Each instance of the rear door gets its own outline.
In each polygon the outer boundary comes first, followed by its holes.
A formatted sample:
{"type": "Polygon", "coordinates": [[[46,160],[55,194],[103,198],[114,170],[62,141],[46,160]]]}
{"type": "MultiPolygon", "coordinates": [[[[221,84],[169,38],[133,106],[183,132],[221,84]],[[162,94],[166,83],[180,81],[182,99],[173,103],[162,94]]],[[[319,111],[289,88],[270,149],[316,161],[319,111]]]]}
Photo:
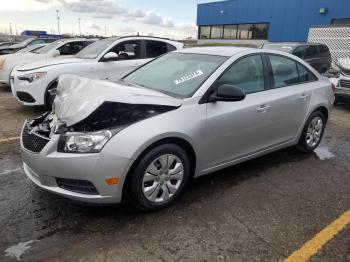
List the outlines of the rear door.
{"type": "Polygon", "coordinates": [[[129,41],[124,41],[118,44],[112,48],[106,53],[111,52],[115,53],[119,56],[113,60],[106,60],[102,58],[98,63],[99,73],[101,79],[110,80],[116,80],[121,78],[142,65],[147,61],[144,56],[144,53],[141,40],[127,40],[129,41]]]}
{"type": "Polygon", "coordinates": [[[314,81],[317,81],[316,76],[300,63],[284,56],[269,54],[265,56],[267,58],[270,65],[271,75],[271,90],[265,93],[270,99],[269,104],[271,108],[269,115],[271,125],[270,127],[270,131],[273,136],[271,144],[278,145],[295,139],[306,118],[311,99],[312,91],[314,87],[314,81]]]}

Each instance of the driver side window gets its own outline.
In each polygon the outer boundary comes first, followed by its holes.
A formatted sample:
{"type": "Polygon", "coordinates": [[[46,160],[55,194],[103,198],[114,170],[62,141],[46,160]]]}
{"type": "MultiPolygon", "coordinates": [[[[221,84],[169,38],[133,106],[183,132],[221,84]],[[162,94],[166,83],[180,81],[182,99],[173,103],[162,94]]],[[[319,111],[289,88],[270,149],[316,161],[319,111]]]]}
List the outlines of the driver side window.
{"type": "Polygon", "coordinates": [[[109,52],[113,52],[117,54],[118,56],[119,57],[115,59],[118,61],[123,60],[125,60],[142,59],[142,52],[141,45],[141,41],[126,41],[121,43],[120,43],[111,49],[109,52]]]}
{"type": "Polygon", "coordinates": [[[262,59],[260,55],[253,55],[241,59],[234,63],[229,70],[224,73],[219,79],[217,83],[217,87],[226,84],[233,85],[240,88],[245,91],[246,94],[262,91],[265,89],[264,80],[264,75],[263,64],[262,59]]]}

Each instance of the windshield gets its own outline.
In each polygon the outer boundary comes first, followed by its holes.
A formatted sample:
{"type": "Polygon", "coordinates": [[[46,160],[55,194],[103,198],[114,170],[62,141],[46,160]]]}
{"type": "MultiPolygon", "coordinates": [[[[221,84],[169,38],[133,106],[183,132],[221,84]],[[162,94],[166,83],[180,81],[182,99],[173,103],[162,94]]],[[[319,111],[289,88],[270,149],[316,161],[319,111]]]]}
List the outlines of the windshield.
{"type": "Polygon", "coordinates": [[[169,53],[147,64],[124,78],[123,80],[127,82],[165,93],[171,96],[183,98],[192,96],[202,84],[222,63],[228,59],[228,57],[208,55],[199,54],[169,53]]]}
{"type": "Polygon", "coordinates": [[[93,43],[88,46],[80,51],[76,56],[79,58],[86,59],[94,59],[98,57],[103,51],[115,42],[115,39],[103,39],[105,40],[100,40],[93,43]]]}
{"type": "Polygon", "coordinates": [[[292,53],[293,49],[293,47],[292,46],[284,45],[268,44],[267,44],[263,46],[263,49],[269,49],[274,50],[281,51],[289,53],[292,53]]]}
{"type": "Polygon", "coordinates": [[[59,45],[61,45],[63,41],[56,41],[54,42],[53,42],[49,44],[42,48],[32,51],[34,53],[41,54],[45,54],[52,50],[56,49],[59,45]]]}
{"type": "Polygon", "coordinates": [[[15,47],[22,47],[26,46],[31,42],[35,39],[34,38],[30,38],[28,39],[27,39],[17,44],[12,45],[11,47],[17,48],[15,47]]]}
{"type": "Polygon", "coordinates": [[[17,53],[33,52],[35,51],[33,50],[37,50],[45,46],[45,44],[38,44],[34,45],[28,46],[25,48],[21,49],[16,52],[17,53]]]}

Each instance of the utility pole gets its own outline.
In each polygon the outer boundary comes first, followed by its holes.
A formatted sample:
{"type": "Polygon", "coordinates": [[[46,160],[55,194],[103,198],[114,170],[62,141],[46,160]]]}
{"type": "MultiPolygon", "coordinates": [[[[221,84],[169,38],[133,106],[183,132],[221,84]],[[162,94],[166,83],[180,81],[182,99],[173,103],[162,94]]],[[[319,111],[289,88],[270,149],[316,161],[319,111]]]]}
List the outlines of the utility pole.
{"type": "Polygon", "coordinates": [[[58,33],[60,36],[60,23],[59,10],[56,10],[57,16],[58,29],[58,33]]]}
{"type": "Polygon", "coordinates": [[[12,23],[10,21],[9,26],[9,30],[11,37],[12,35],[12,23]]]}
{"type": "Polygon", "coordinates": [[[105,24],[105,37],[107,37],[107,28],[105,24]]]}
{"type": "Polygon", "coordinates": [[[78,18],[79,26],[79,35],[81,38],[81,18],[78,18]]]}

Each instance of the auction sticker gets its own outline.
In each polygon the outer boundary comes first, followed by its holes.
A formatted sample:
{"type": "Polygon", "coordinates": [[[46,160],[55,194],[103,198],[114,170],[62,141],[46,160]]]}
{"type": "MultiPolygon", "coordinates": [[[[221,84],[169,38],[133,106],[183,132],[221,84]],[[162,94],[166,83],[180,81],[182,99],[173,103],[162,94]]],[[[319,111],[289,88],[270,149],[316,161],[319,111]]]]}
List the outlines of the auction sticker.
{"type": "Polygon", "coordinates": [[[178,85],[190,80],[198,77],[204,74],[203,73],[201,70],[198,70],[190,74],[183,76],[178,79],[177,79],[174,81],[175,85],[178,85]]]}

